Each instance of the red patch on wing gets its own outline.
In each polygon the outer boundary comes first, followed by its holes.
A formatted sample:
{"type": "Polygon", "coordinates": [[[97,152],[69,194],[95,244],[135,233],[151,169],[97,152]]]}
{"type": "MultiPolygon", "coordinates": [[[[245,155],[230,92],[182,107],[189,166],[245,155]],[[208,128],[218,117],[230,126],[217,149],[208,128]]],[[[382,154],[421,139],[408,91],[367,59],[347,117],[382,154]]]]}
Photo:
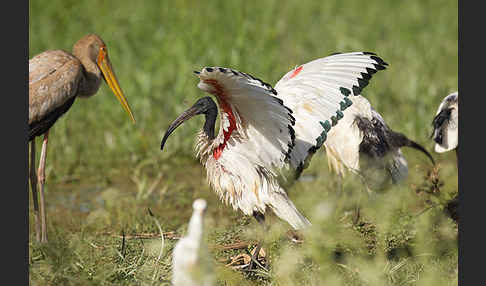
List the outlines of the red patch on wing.
{"type": "Polygon", "coordinates": [[[303,68],[303,66],[298,66],[300,67],[296,68],[290,76],[289,78],[292,78],[299,74],[303,68]]]}
{"type": "Polygon", "coordinates": [[[233,131],[236,130],[236,121],[231,107],[225,99],[226,95],[222,86],[217,82],[219,81],[212,79],[204,80],[204,82],[213,86],[215,90],[213,93],[216,97],[219,105],[223,112],[225,113],[230,124],[227,130],[223,130],[224,139],[222,143],[217,147],[213,151],[213,157],[218,160],[222,153],[233,131]]]}
{"type": "Polygon", "coordinates": [[[213,157],[217,160],[218,160],[222,153],[232,133],[236,128],[236,121],[234,115],[230,106],[226,101],[218,99],[218,102],[222,109],[226,114],[230,124],[227,131],[223,129],[224,140],[213,152],[213,157]]]}

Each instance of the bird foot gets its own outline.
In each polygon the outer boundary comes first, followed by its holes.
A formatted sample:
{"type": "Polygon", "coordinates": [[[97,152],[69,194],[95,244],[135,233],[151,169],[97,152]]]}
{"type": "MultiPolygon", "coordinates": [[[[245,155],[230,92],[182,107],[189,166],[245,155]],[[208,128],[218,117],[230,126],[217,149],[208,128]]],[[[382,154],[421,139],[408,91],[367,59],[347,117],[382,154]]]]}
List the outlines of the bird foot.
{"type": "Polygon", "coordinates": [[[252,271],[257,270],[258,267],[262,268],[263,270],[268,271],[264,265],[266,265],[266,254],[263,248],[260,247],[257,255],[256,251],[258,247],[258,245],[250,251],[250,255],[247,253],[242,253],[237,255],[230,258],[231,259],[230,263],[224,265],[233,269],[240,269],[244,271],[252,271]]]}
{"type": "Polygon", "coordinates": [[[266,254],[263,248],[259,245],[257,245],[250,253],[252,254],[250,262],[247,269],[245,270],[249,271],[256,270],[257,266],[261,268],[266,271],[268,271],[268,269],[262,264],[266,264],[265,258],[266,254]]]}

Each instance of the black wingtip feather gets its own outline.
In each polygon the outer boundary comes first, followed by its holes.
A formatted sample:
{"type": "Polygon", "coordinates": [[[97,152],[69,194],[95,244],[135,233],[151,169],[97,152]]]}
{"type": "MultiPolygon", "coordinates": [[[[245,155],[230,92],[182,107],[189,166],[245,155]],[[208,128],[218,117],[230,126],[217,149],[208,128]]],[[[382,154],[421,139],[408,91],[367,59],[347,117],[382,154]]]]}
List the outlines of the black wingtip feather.
{"type": "Polygon", "coordinates": [[[377,71],[378,70],[367,67],[366,70],[367,72],[370,76],[376,73],[377,71]]]}
{"type": "Polygon", "coordinates": [[[373,64],[376,70],[384,70],[387,68],[385,66],[377,64],[373,64]]]}
{"type": "Polygon", "coordinates": [[[283,100],[277,97],[274,97],[275,101],[276,99],[278,103],[279,102],[280,105],[284,105],[283,102],[283,100]]]}
{"type": "Polygon", "coordinates": [[[361,75],[363,80],[369,81],[372,77],[370,74],[362,72],[361,75]]]}
{"type": "Polygon", "coordinates": [[[360,88],[362,89],[368,85],[369,83],[369,81],[363,79],[359,79],[359,77],[357,80],[360,88]]]}
{"type": "Polygon", "coordinates": [[[374,56],[369,57],[374,60],[379,64],[384,66],[388,66],[388,63],[387,63],[380,58],[381,57],[374,56]]]}

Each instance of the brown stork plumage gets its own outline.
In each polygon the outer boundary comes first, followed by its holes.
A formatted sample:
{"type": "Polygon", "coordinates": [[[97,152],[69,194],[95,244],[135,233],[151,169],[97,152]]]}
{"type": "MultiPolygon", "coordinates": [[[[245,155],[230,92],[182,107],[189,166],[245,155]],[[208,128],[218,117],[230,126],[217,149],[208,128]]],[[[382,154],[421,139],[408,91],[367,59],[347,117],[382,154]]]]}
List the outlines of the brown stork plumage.
{"type": "Polygon", "coordinates": [[[61,115],[67,112],[77,97],[89,97],[97,93],[103,78],[129,115],[133,122],[136,122],[127,101],[123,94],[110,62],[105,43],[97,34],[88,34],[74,44],[72,53],[60,50],[50,50],[40,53],[29,60],[29,140],[31,149],[30,160],[30,178],[35,215],[35,228],[37,241],[47,242],[46,215],[44,197],[45,169],[47,151],[48,135],[50,129],[61,115]],[[37,177],[35,173],[35,137],[44,135],[43,143],[37,177]],[[37,186],[38,182],[40,189],[40,210],[38,203],[37,186]]]}

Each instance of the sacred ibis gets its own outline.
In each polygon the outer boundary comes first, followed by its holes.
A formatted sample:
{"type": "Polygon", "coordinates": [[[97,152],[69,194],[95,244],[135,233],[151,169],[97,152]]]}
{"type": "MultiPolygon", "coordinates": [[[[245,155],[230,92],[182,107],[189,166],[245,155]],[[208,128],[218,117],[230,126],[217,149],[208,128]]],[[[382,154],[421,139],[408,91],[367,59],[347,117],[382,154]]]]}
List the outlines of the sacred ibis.
{"type": "Polygon", "coordinates": [[[343,111],[344,117],[328,134],[328,139],[324,144],[329,167],[344,178],[346,169],[361,176],[367,185],[373,188],[383,188],[388,182],[397,183],[404,180],[408,175],[408,166],[400,147],[409,147],[414,148],[422,152],[435,164],[434,160],[426,149],[403,134],[394,131],[389,128],[380,114],[372,107],[367,99],[360,95],[352,98],[353,105],[343,111]]]}
{"type": "Polygon", "coordinates": [[[458,91],[450,94],[443,99],[438,109],[435,117],[432,122],[433,128],[433,132],[431,136],[435,143],[435,152],[440,153],[456,149],[456,154],[457,156],[458,136],[458,91]]]}
{"type": "MultiPolygon", "coordinates": [[[[442,153],[455,149],[456,159],[459,157],[458,150],[458,129],[459,125],[458,116],[458,91],[450,94],[443,99],[432,122],[433,130],[431,137],[435,143],[435,152],[442,153]]],[[[458,223],[459,217],[458,208],[459,202],[458,193],[454,198],[446,204],[445,209],[447,214],[458,223]]]]}

